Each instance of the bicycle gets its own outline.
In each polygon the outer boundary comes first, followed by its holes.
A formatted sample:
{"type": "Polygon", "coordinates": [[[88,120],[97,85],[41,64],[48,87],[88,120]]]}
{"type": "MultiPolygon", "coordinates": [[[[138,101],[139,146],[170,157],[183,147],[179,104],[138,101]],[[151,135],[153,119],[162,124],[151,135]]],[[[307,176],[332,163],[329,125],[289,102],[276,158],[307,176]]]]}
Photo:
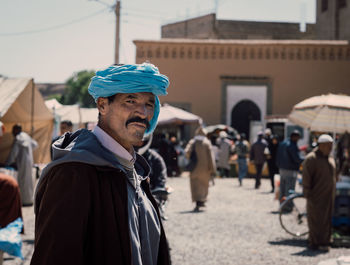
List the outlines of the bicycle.
{"type": "Polygon", "coordinates": [[[297,237],[301,237],[308,234],[307,214],[306,203],[306,199],[302,193],[294,192],[286,198],[284,202],[280,205],[279,212],[279,217],[280,223],[283,229],[289,234],[297,237]]]}

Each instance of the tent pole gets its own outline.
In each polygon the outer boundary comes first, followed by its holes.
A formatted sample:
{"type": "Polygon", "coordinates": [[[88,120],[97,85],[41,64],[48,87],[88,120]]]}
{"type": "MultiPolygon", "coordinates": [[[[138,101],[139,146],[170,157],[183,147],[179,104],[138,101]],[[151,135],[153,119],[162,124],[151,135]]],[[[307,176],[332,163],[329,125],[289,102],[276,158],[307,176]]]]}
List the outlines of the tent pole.
{"type": "Polygon", "coordinates": [[[34,102],[35,104],[34,100],[35,96],[34,98],[34,81],[32,78],[31,82],[32,86],[32,100],[31,104],[32,102],[31,109],[31,129],[30,133],[31,137],[33,137],[34,131],[34,102]]]}
{"type": "Polygon", "coordinates": [[[336,143],[337,145],[336,138],[336,132],[333,131],[332,135],[333,137],[332,152],[333,158],[336,159],[336,143]]]}

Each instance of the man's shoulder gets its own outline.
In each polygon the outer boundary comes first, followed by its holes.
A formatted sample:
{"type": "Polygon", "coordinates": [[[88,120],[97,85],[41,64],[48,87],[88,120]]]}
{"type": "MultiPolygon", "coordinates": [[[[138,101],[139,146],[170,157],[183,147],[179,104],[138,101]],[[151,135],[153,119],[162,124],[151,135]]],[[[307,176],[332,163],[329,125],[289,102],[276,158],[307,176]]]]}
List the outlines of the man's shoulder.
{"type": "Polygon", "coordinates": [[[57,174],[69,176],[76,175],[88,176],[89,175],[95,175],[99,173],[97,172],[105,172],[110,171],[121,172],[121,169],[102,165],[95,165],[93,164],[80,161],[66,161],[66,162],[55,165],[54,165],[47,171],[47,175],[55,175],[57,174]]]}
{"type": "Polygon", "coordinates": [[[288,149],[295,151],[299,151],[298,146],[295,142],[291,141],[288,141],[286,145],[288,149]]]}
{"type": "Polygon", "coordinates": [[[316,157],[316,152],[314,151],[312,151],[308,153],[305,158],[305,163],[307,161],[311,161],[316,159],[317,155],[316,157]]]}
{"type": "Polygon", "coordinates": [[[278,144],[281,146],[286,146],[290,143],[289,139],[286,139],[284,140],[278,144]]]}
{"type": "MultiPolygon", "coordinates": [[[[85,172],[85,171],[89,172],[93,172],[92,170],[97,167],[94,167],[96,166],[87,163],[74,161],[66,161],[66,162],[51,166],[51,167],[48,172],[49,175],[53,173],[58,172],[66,171],[70,173],[75,172],[85,172]]],[[[50,166],[50,165],[51,164],[47,165],[50,166]]]]}

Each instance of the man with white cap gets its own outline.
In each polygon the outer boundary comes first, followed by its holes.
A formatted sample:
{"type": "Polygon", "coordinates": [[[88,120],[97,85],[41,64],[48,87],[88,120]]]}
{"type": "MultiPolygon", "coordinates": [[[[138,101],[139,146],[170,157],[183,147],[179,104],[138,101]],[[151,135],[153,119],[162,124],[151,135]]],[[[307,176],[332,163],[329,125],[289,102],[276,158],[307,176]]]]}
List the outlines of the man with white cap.
{"type": "Polygon", "coordinates": [[[44,169],[36,191],[35,206],[36,215],[35,234],[35,249],[31,263],[32,265],[43,264],[93,264],[97,265],[114,264],[145,265],[170,264],[169,249],[156,203],[150,192],[148,178],[150,168],[146,161],[134,151],[134,146],[141,145],[144,134],[150,134],[156,127],[160,106],[158,95],[165,95],[169,82],[167,77],[161,74],[154,65],[148,63],[127,65],[114,65],[96,73],[89,86],[88,91],[95,99],[99,113],[98,124],[92,132],[84,129],[71,133],[67,133],[53,144],[53,161],[44,169]]]}
{"type": "Polygon", "coordinates": [[[336,179],[336,168],[334,159],[330,155],[332,148],[333,141],[332,137],[327,134],[321,134],[318,139],[318,146],[311,152],[307,156],[303,163],[303,193],[307,200],[307,215],[309,230],[308,247],[313,250],[328,251],[331,237],[331,221],[335,195],[336,179]]]}
{"type": "Polygon", "coordinates": [[[221,131],[219,134],[219,138],[217,139],[218,151],[218,156],[217,167],[219,171],[220,177],[224,178],[225,177],[229,177],[230,166],[229,161],[232,149],[232,147],[231,142],[227,139],[228,135],[225,131],[221,131]]]}

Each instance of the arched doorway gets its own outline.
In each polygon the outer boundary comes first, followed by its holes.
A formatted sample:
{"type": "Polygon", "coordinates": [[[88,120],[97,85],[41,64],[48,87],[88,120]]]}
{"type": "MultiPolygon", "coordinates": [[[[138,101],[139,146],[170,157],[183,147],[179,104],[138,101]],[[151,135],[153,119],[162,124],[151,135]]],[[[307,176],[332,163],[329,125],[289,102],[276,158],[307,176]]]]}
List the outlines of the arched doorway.
{"type": "Polygon", "coordinates": [[[260,121],[261,119],[261,112],[259,108],[253,101],[249,100],[243,100],[239,102],[232,108],[231,117],[231,126],[236,129],[239,133],[245,133],[247,137],[248,140],[250,136],[250,121],[260,121]]]}

